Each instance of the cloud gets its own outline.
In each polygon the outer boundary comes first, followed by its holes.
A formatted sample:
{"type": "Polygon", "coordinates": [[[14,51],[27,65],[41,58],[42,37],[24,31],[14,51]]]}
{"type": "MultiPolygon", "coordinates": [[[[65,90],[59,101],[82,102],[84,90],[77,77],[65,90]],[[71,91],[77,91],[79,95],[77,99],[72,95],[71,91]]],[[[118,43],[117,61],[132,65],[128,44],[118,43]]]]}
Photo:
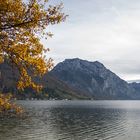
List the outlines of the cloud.
{"type": "Polygon", "coordinates": [[[55,35],[53,39],[49,39],[47,42],[43,41],[44,45],[51,48],[51,53],[47,56],[52,56],[55,60],[56,63],[60,62],[67,58],[72,58],[77,57],[93,61],[97,60],[102,62],[110,69],[120,76],[125,79],[135,79],[140,78],[140,54],[139,56],[140,48],[140,1],[136,0],[110,0],[106,1],[102,0],[72,0],[70,1],[62,0],[65,5],[65,10],[70,16],[66,22],[61,25],[55,26],[49,29],[54,32],[55,35]]]}

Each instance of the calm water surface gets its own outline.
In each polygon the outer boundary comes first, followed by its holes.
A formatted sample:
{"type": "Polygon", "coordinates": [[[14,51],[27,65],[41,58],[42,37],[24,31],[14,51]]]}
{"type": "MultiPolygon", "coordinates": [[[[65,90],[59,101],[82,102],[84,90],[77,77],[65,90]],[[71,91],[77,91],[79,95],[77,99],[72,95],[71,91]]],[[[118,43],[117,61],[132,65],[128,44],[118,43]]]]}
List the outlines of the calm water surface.
{"type": "Polygon", "coordinates": [[[140,140],[140,101],[20,101],[19,103],[23,105],[26,109],[28,113],[28,117],[21,119],[6,119],[0,120],[0,140],[140,140]]]}

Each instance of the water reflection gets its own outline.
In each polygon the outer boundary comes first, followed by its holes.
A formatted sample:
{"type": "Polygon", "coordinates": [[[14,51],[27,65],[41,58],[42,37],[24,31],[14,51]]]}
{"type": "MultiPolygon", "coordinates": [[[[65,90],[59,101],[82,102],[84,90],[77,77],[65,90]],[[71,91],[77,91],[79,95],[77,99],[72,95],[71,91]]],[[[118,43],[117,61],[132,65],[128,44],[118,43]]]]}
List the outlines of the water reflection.
{"type": "MultiPolygon", "coordinates": [[[[120,107],[120,102],[113,102],[102,102],[104,101],[92,102],[92,103],[87,101],[86,104],[82,102],[67,102],[63,101],[57,102],[43,102],[39,101],[33,102],[27,101],[29,102],[21,102],[27,109],[29,113],[28,117],[23,119],[8,119],[0,120],[0,140],[125,140],[123,139],[132,140],[132,139],[139,140],[140,138],[140,125],[139,127],[140,121],[140,108],[138,109],[139,102],[135,103],[136,107],[130,108],[127,107],[128,102],[125,102],[123,107],[120,107]]],[[[129,104],[130,106],[130,101],[129,104]]]]}
{"type": "Polygon", "coordinates": [[[106,109],[92,109],[82,108],[76,109],[71,108],[67,109],[52,109],[51,111],[51,115],[53,119],[51,120],[51,124],[58,124],[52,129],[56,131],[54,131],[54,136],[56,133],[60,140],[61,139],[78,140],[85,139],[100,139],[110,138],[114,137],[119,134],[120,136],[125,131],[124,128],[125,120],[123,119],[125,116],[125,112],[120,111],[122,110],[106,109]]]}

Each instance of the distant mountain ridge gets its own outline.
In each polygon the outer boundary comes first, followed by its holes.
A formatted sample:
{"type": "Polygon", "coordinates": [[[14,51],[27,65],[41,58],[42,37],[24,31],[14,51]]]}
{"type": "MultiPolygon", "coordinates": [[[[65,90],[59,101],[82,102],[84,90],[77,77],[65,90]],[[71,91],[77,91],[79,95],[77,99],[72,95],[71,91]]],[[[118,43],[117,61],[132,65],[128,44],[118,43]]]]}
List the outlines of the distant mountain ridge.
{"type": "Polygon", "coordinates": [[[126,82],[131,83],[140,83],[140,80],[138,79],[136,80],[129,80],[126,82]]]}
{"type": "Polygon", "coordinates": [[[1,86],[4,81],[4,85],[7,84],[7,86],[3,87],[2,85],[1,87],[4,91],[9,92],[9,91],[13,92],[15,96],[22,99],[29,98],[53,99],[53,98],[58,99],[103,99],[103,100],[107,99],[111,100],[112,99],[120,100],[125,99],[123,100],[130,99],[140,99],[140,84],[132,83],[130,83],[130,84],[123,80],[104,66],[103,64],[97,61],[93,62],[88,61],[86,60],[82,60],[78,58],[73,58],[75,59],[66,59],[65,61],[61,62],[54,67],[54,69],[47,74],[46,73],[40,81],[38,78],[34,80],[38,82],[38,83],[42,83],[44,87],[43,91],[39,94],[35,93],[32,89],[27,89],[25,90],[26,94],[22,93],[18,94],[20,92],[16,90],[15,81],[19,78],[15,77],[13,81],[10,73],[11,69],[7,64],[2,64],[1,63],[0,68],[3,74],[6,74],[6,78],[1,81],[0,82],[1,86]]]}

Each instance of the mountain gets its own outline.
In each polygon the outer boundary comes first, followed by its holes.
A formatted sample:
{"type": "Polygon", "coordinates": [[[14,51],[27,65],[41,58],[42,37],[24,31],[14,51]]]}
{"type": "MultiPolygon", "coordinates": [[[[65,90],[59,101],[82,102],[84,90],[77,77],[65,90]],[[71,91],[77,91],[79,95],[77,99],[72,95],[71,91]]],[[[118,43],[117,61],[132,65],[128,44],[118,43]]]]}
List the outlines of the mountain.
{"type": "MultiPolygon", "coordinates": [[[[91,98],[98,99],[134,99],[138,96],[133,87],[131,86],[125,81],[120,78],[115,74],[106,68],[104,65],[97,61],[93,62],[88,62],[90,61],[83,60],[76,58],[74,59],[68,59],[63,62],[59,63],[51,72],[56,78],[62,81],[73,88],[74,89],[79,91],[83,93],[83,95],[85,95],[91,98]]],[[[139,96],[140,98],[140,93],[139,96]]]]}
{"type": "Polygon", "coordinates": [[[131,83],[140,83],[140,80],[138,79],[136,80],[129,80],[126,82],[131,83]]]}
{"type": "Polygon", "coordinates": [[[69,85],[62,81],[58,79],[53,75],[50,73],[48,74],[47,74],[42,78],[41,83],[42,84],[44,88],[43,90],[44,92],[49,94],[49,98],[62,99],[70,99],[68,100],[75,99],[91,99],[88,96],[84,95],[81,94],[81,92],[74,89],[69,86],[69,85]]]}
{"type": "Polygon", "coordinates": [[[140,99],[140,83],[134,82],[133,83],[129,83],[129,86],[135,90],[135,99],[140,99]]]}
{"type": "Polygon", "coordinates": [[[44,75],[42,79],[37,78],[33,80],[39,83],[43,84],[44,87],[41,93],[37,93],[31,89],[27,89],[23,92],[17,90],[16,87],[16,82],[18,78],[18,75],[16,69],[11,68],[7,63],[4,63],[0,65],[1,74],[0,87],[1,91],[6,92],[4,93],[11,92],[19,99],[33,98],[44,99],[140,99],[140,83],[138,86],[134,83],[128,83],[119,77],[108,69],[101,63],[97,61],[93,62],[91,62],[87,61],[76,58],[74,59],[67,59],[64,61],[56,65],[53,70],[49,72],[50,73],[44,75]]]}

